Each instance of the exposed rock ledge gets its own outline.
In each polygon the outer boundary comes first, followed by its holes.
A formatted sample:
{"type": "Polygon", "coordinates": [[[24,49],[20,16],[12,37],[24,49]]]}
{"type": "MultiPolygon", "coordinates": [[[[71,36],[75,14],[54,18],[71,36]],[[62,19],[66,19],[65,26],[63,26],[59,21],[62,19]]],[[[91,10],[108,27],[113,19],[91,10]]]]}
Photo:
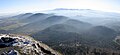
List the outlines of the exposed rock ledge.
{"type": "Polygon", "coordinates": [[[49,47],[41,42],[37,41],[32,38],[28,36],[22,35],[8,34],[0,34],[0,55],[63,55],[54,50],[49,47]]]}

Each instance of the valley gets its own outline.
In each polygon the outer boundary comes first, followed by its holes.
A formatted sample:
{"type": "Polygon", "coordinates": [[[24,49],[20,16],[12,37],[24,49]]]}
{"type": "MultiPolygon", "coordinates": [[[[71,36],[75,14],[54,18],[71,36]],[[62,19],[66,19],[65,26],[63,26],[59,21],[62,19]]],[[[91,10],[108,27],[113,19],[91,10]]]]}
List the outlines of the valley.
{"type": "Polygon", "coordinates": [[[16,15],[15,15],[8,17],[0,18],[0,34],[21,34],[28,35],[35,39],[36,40],[41,41],[64,55],[120,55],[120,38],[117,36],[120,36],[120,18],[119,20],[120,14],[118,13],[112,13],[93,10],[87,9],[83,10],[81,9],[54,9],[56,10],[45,11],[38,13],[24,13],[16,15]]]}

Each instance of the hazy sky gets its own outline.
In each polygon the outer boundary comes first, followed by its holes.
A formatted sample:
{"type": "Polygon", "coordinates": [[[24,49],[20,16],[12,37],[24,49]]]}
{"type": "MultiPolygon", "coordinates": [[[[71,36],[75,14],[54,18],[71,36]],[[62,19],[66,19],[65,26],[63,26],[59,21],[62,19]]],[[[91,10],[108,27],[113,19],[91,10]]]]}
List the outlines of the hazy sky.
{"type": "Polygon", "coordinates": [[[104,11],[119,12],[120,14],[120,0],[0,0],[0,13],[5,13],[20,12],[28,12],[37,11],[46,10],[58,8],[68,8],[83,9],[89,9],[100,10],[104,11]]]}

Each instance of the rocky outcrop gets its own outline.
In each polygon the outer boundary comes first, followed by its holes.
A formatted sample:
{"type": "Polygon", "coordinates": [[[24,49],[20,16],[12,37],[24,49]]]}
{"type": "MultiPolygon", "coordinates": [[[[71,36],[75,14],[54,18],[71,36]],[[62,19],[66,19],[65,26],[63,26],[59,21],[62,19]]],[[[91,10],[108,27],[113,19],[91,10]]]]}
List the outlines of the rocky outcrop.
{"type": "Polygon", "coordinates": [[[32,38],[28,36],[22,35],[8,34],[0,34],[0,55],[63,55],[54,50],[49,47],[43,43],[35,40],[32,38]]]}

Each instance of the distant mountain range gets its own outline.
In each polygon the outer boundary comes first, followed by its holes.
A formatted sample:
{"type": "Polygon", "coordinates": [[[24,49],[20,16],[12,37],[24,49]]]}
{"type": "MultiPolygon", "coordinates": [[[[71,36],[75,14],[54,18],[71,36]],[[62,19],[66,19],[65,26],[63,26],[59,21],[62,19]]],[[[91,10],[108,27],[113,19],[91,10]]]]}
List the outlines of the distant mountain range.
{"type": "Polygon", "coordinates": [[[95,10],[87,9],[72,9],[60,8],[56,8],[58,9],[44,11],[41,13],[51,14],[60,15],[70,17],[73,19],[76,19],[81,21],[88,22],[93,24],[97,24],[95,23],[100,24],[105,24],[107,21],[108,23],[111,22],[120,21],[119,19],[120,15],[120,13],[111,12],[107,12],[95,10]],[[99,20],[98,21],[98,19],[99,19],[99,20]]]}
{"type": "Polygon", "coordinates": [[[81,16],[94,17],[120,17],[119,13],[111,12],[106,12],[97,10],[87,9],[72,9],[60,8],[56,8],[58,9],[50,10],[43,11],[43,13],[53,14],[57,15],[70,16],[81,16]]]}
{"type": "Polygon", "coordinates": [[[26,15],[25,13],[24,17],[22,15],[23,19],[22,17],[19,21],[19,17],[18,20],[17,18],[18,22],[23,23],[28,23],[26,25],[19,27],[13,30],[13,31],[20,32],[28,33],[32,33],[43,30],[53,25],[62,24],[69,25],[74,27],[80,30],[80,29],[83,30],[84,30],[91,26],[91,24],[84,22],[72,19],[71,19],[68,17],[62,16],[52,15],[46,14],[39,13],[35,14],[32,15],[30,14],[31,15],[29,19],[29,17],[25,18],[24,18],[26,15]],[[75,24],[77,25],[74,25],[75,24]]]}
{"type": "Polygon", "coordinates": [[[61,8],[57,9],[44,11],[40,13],[28,13],[20,14],[8,17],[9,16],[0,19],[0,33],[7,33],[22,34],[26,34],[31,36],[37,40],[42,40],[42,41],[50,46],[55,49],[61,52],[65,55],[72,55],[76,54],[80,55],[84,54],[88,55],[92,54],[93,51],[95,55],[96,51],[99,53],[103,53],[103,55],[105,51],[106,55],[110,55],[106,53],[108,52],[111,54],[115,53],[118,54],[119,54],[120,50],[119,44],[115,44],[119,42],[117,42],[115,41],[116,37],[120,35],[120,18],[119,20],[120,15],[119,13],[107,12],[100,11],[88,9],[69,9],[61,8]],[[86,48],[91,49],[87,52],[86,48]],[[101,51],[98,51],[99,49],[101,51]],[[112,51],[107,51],[110,50],[112,51]],[[95,50],[96,49],[98,50],[95,50]]]}

